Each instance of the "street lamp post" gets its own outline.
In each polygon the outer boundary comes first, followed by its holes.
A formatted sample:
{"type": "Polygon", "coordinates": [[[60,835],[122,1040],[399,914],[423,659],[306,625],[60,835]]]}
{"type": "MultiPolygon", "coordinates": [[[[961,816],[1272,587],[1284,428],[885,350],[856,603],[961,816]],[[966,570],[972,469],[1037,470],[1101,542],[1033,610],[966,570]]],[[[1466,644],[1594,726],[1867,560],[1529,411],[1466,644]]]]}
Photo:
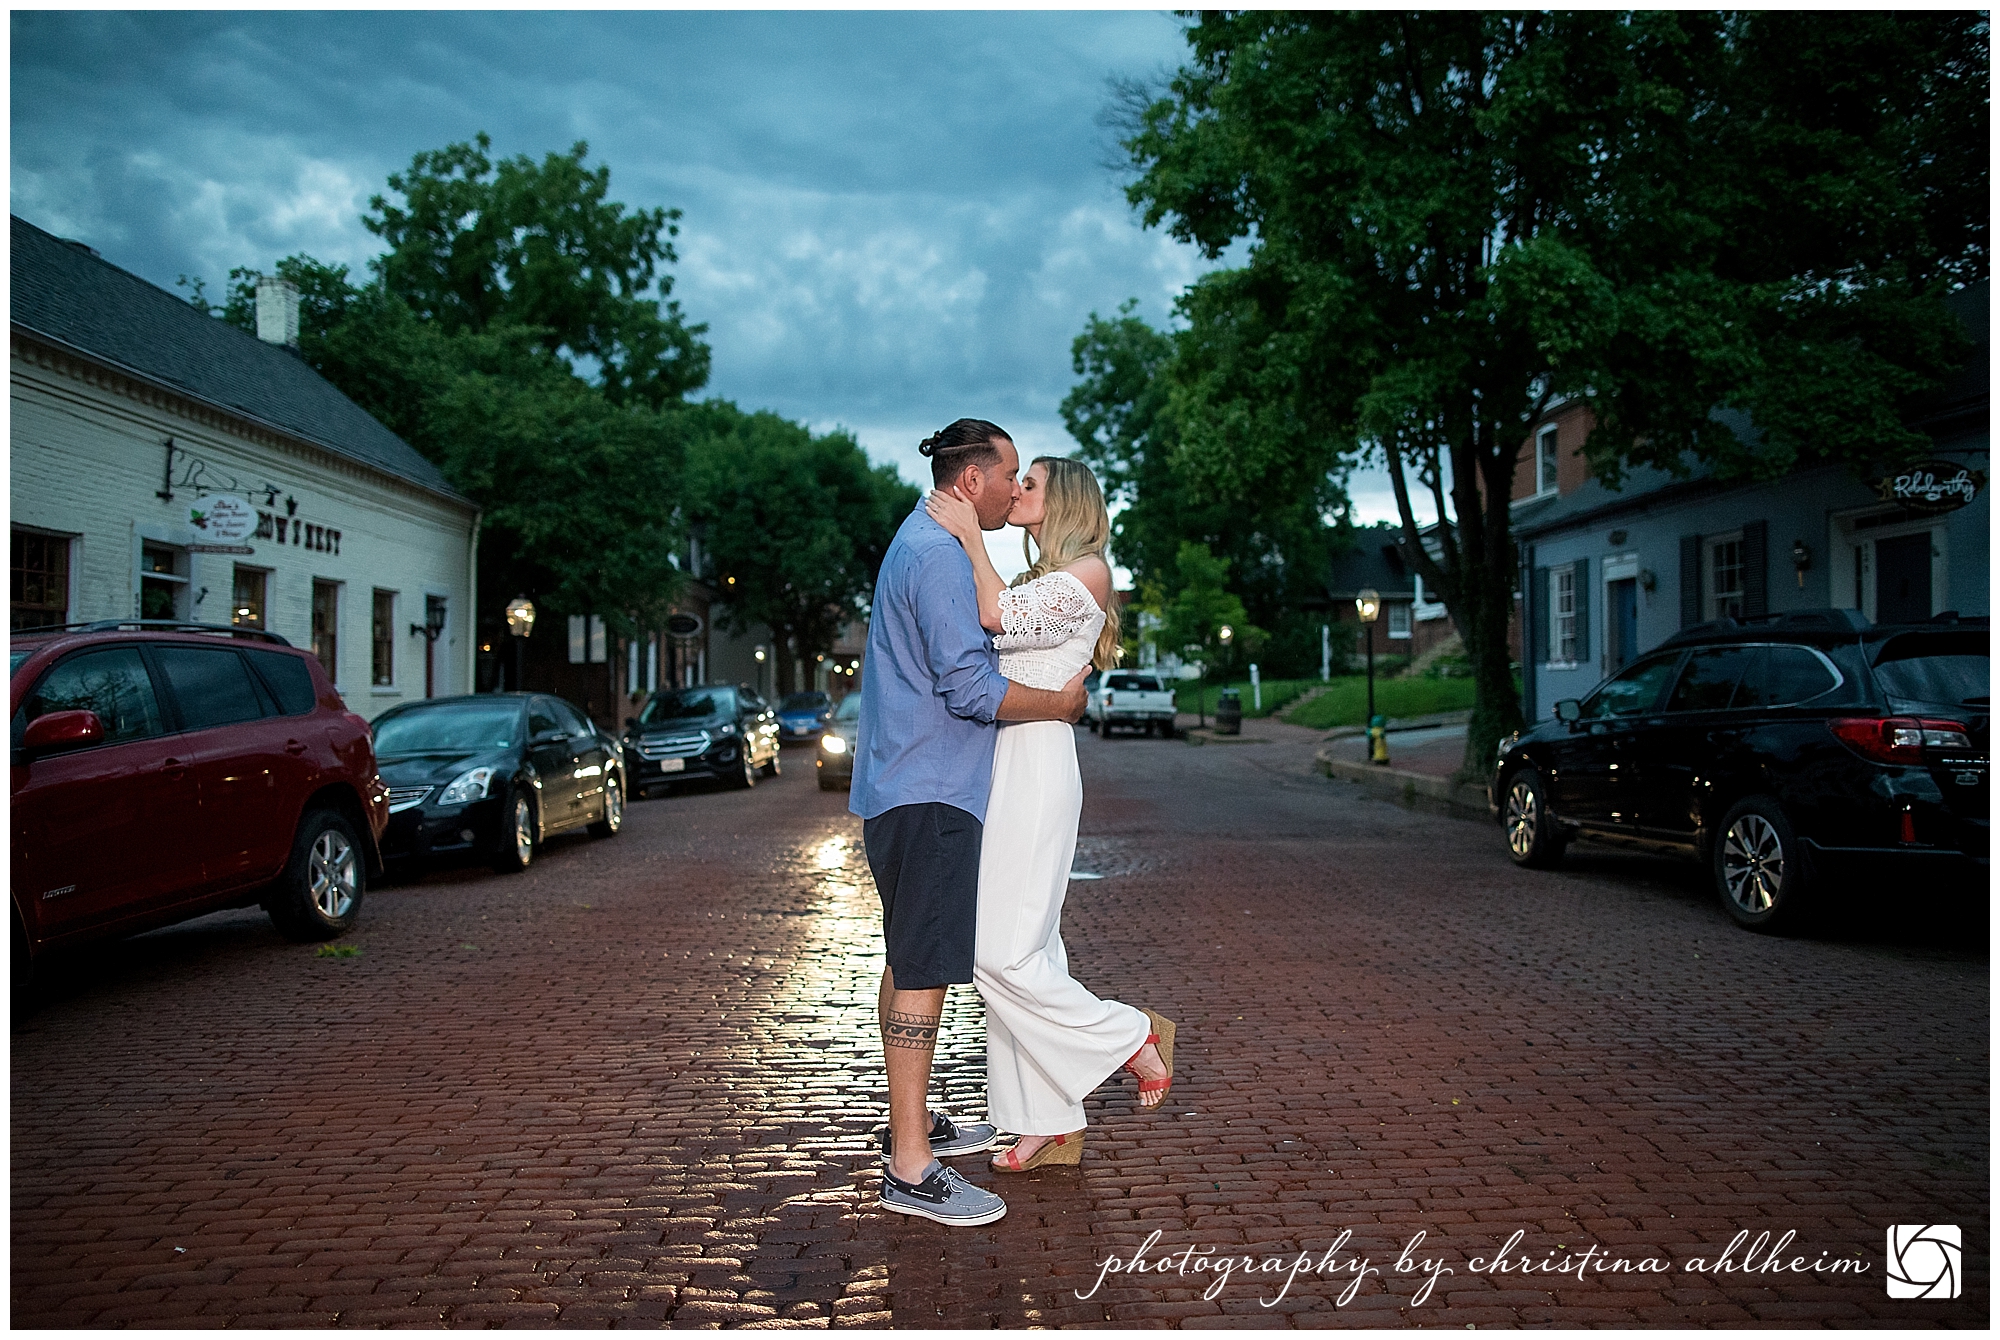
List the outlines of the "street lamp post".
{"type": "Polygon", "coordinates": [[[1230,665],[1230,650],[1234,635],[1234,630],[1230,625],[1224,624],[1218,631],[1218,638],[1222,646],[1225,676],[1223,686],[1226,691],[1228,686],[1230,665]]]}
{"type": "MultiPolygon", "coordinates": [[[[1364,588],[1358,592],[1355,601],[1358,618],[1364,626],[1366,641],[1367,705],[1367,718],[1365,725],[1371,732],[1376,714],[1373,675],[1373,628],[1380,612],[1380,594],[1372,588],[1364,588]]],[[[1364,735],[1366,739],[1372,740],[1372,735],[1364,735]]]]}
{"type": "Polygon", "coordinates": [[[765,647],[759,644],[754,650],[754,658],[757,664],[757,680],[756,689],[761,697],[763,690],[763,673],[767,655],[765,647]]]}
{"type": "Polygon", "coordinates": [[[514,681],[511,687],[518,692],[524,688],[524,654],[525,642],[531,634],[536,617],[536,610],[530,599],[524,593],[506,606],[505,615],[509,633],[514,641],[514,681]]]}

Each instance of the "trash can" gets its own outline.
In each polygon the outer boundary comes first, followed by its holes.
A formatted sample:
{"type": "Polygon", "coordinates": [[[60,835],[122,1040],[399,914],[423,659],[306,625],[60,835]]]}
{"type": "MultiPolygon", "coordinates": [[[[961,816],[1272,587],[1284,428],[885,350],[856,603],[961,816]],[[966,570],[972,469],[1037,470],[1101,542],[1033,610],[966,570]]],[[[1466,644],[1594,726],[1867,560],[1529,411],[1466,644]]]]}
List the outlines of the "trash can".
{"type": "Polygon", "coordinates": [[[1240,734],[1242,716],[1240,694],[1235,689],[1225,689],[1219,696],[1215,713],[1217,734],[1240,734]]]}

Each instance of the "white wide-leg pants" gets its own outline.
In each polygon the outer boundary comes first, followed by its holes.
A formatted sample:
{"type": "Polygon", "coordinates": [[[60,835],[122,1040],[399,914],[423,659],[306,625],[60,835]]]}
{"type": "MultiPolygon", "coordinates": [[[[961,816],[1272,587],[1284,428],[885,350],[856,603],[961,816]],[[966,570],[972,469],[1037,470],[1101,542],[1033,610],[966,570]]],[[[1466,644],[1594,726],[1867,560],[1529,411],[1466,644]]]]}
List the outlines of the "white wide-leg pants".
{"type": "Polygon", "coordinates": [[[1004,724],[997,737],[991,792],[982,836],[974,980],[985,1004],[988,1029],[989,1118],[1004,1130],[1026,1135],[1060,1135],[1085,1127],[1083,1098],[1141,1048],[1150,1029],[1146,1015],[1131,1006],[1098,998],[1070,976],[1060,926],[1083,798],[1072,726],[1057,721],[1004,724]]]}

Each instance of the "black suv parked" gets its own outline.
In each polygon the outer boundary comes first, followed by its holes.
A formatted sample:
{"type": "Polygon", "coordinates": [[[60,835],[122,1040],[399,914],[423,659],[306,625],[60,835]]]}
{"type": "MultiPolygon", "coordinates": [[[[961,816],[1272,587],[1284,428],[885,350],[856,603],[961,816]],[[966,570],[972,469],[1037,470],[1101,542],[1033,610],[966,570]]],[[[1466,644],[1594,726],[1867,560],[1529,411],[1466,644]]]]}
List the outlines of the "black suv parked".
{"type": "Polygon", "coordinates": [[[776,712],[747,684],[735,686],[712,684],[675,689],[666,687],[653,694],[637,717],[627,719],[623,743],[630,785],[641,795],[674,782],[699,779],[721,779],[744,789],[755,785],[759,775],[779,777],[781,766],[776,712]]]}
{"type": "Polygon", "coordinates": [[[1942,614],[1928,624],[1872,627],[1855,611],[1829,609],[1696,625],[1623,668],[1584,699],[1557,702],[1556,718],[1501,742],[1488,804],[1505,829],[1511,856],[1521,866],[1553,866],[1574,836],[1694,857],[1710,864],[1721,903],[1738,924],[1759,929],[1781,928],[1808,908],[1815,883],[1833,869],[1908,880],[1983,872],[1988,856],[1989,621],[1942,614]]]}

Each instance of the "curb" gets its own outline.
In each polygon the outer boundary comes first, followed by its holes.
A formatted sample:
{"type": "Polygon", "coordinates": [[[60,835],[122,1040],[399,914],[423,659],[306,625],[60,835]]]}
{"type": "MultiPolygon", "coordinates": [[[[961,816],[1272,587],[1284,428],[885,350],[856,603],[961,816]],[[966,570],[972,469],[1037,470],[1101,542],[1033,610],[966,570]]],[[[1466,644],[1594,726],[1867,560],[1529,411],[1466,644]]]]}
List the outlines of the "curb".
{"type": "MultiPolygon", "coordinates": [[[[1469,723],[1471,715],[1470,709],[1424,715],[1406,719],[1390,719],[1385,726],[1386,731],[1393,732],[1469,723]]],[[[1362,725],[1334,727],[1322,738],[1329,740],[1355,737],[1365,734],[1367,728],[1362,725]]]]}
{"type": "Polygon", "coordinates": [[[1474,784],[1457,783],[1449,779],[1330,757],[1332,750],[1323,748],[1315,754],[1315,764],[1332,780],[1349,782],[1367,791],[1374,798],[1386,800],[1410,810],[1491,824],[1484,787],[1474,784]]]}

